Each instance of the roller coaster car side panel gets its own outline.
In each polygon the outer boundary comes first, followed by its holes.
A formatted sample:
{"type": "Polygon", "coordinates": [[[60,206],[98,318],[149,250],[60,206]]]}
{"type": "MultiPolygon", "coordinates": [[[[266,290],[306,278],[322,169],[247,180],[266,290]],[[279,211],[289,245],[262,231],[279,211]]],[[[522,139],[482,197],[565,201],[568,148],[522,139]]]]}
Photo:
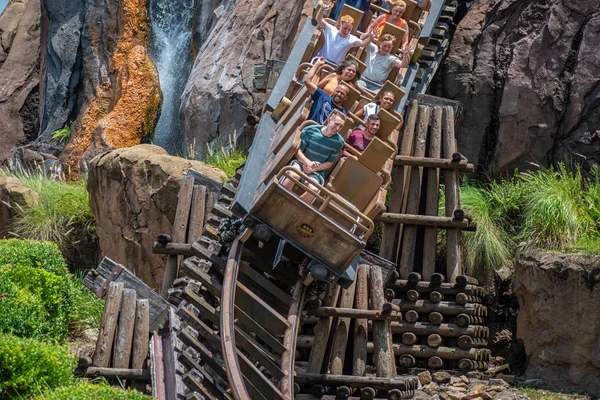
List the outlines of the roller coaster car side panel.
{"type": "Polygon", "coordinates": [[[336,277],[340,277],[361,252],[366,244],[330,218],[307,204],[273,179],[257,200],[250,211],[249,216],[268,224],[277,236],[284,239],[307,255],[324,264],[336,277]]]}

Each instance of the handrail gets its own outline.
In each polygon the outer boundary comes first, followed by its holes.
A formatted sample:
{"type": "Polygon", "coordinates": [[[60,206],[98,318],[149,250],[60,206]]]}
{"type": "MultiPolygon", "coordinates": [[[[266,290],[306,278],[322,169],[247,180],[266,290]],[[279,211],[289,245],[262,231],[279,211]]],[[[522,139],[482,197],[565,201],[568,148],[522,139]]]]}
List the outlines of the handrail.
{"type": "Polygon", "coordinates": [[[348,222],[358,227],[367,237],[371,235],[374,229],[374,224],[371,219],[348,203],[340,196],[321,185],[301,171],[291,166],[285,166],[279,173],[276,178],[278,182],[281,178],[290,179],[295,184],[318,199],[323,203],[319,209],[322,213],[325,209],[330,208],[348,222]],[[316,190],[305,184],[291,174],[295,174],[308,181],[312,185],[318,189],[316,190]],[[326,196],[321,195],[322,191],[326,196]]]}
{"type": "Polygon", "coordinates": [[[245,384],[237,355],[235,340],[234,312],[235,302],[236,285],[243,245],[240,241],[238,236],[234,241],[230,250],[224,275],[221,297],[221,312],[220,316],[221,334],[221,343],[226,373],[235,400],[249,400],[250,396],[245,384]]]}

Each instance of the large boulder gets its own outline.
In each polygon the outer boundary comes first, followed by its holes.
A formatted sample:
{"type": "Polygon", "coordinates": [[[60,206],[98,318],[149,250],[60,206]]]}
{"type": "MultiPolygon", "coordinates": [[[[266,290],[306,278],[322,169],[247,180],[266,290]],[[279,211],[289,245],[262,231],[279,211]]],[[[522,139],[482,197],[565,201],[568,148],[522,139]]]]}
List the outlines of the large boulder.
{"type": "Polygon", "coordinates": [[[25,186],[19,179],[11,177],[0,177],[0,239],[10,237],[11,227],[14,219],[17,215],[18,209],[30,206],[39,198],[38,193],[25,186]]]}
{"type": "Polygon", "coordinates": [[[515,281],[520,308],[517,323],[518,338],[523,341],[527,357],[526,378],[541,378],[549,388],[587,392],[595,397],[600,396],[600,257],[588,255],[545,253],[539,252],[521,256],[517,261],[515,281]]]}
{"type": "Polygon", "coordinates": [[[160,109],[161,93],[157,71],[147,51],[150,32],[147,0],[124,0],[119,2],[94,2],[89,6],[84,28],[83,42],[86,43],[83,62],[86,73],[83,79],[83,106],[73,127],[73,132],[71,140],[60,155],[60,159],[68,176],[75,179],[81,170],[85,171],[88,162],[99,153],[109,150],[139,144],[143,137],[151,134],[160,109]]]}
{"type": "Polygon", "coordinates": [[[0,18],[0,165],[7,162],[15,148],[37,137],[37,112],[39,101],[39,72],[40,24],[40,0],[35,0],[10,1],[0,18]]]}
{"type": "Polygon", "coordinates": [[[218,21],[198,53],[191,73],[183,93],[180,111],[182,136],[189,156],[201,157],[206,153],[207,144],[215,140],[227,141],[229,135],[242,132],[248,116],[253,114],[259,115],[264,103],[264,94],[254,90],[254,66],[265,63],[269,59],[284,60],[291,49],[298,30],[316,0],[307,1],[293,0],[241,0],[236,2],[225,2],[217,9],[218,21]]]}
{"type": "Polygon", "coordinates": [[[476,0],[455,33],[443,71],[443,96],[463,102],[464,116],[457,128],[458,148],[471,160],[479,164],[482,171],[497,174],[517,168],[523,169],[529,167],[531,161],[543,164],[564,160],[566,156],[592,164],[600,160],[600,54],[597,50],[600,31],[600,7],[597,0],[564,1],[560,0],[534,0],[525,2],[517,0],[476,0]]]}
{"type": "Polygon", "coordinates": [[[99,240],[101,256],[107,256],[130,269],[147,284],[153,288],[159,289],[162,283],[166,258],[152,253],[152,245],[158,235],[164,233],[171,234],[177,206],[177,198],[184,174],[192,167],[216,182],[207,189],[215,191],[226,177],[224,173],[218,169],[196,161],[169,156],[164,149],[153,145],[139,145],[133,147],[115,150],[96,157],[89,165],[88,186],[90,204],[96,220],[96,230],[99,240]]]}

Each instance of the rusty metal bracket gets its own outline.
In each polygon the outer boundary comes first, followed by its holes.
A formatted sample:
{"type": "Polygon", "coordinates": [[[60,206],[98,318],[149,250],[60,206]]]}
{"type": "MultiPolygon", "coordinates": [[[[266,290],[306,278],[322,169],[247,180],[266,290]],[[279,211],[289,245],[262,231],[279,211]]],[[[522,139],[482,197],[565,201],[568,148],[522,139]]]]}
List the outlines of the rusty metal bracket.
{"type": "Polygon", "coordinates": [[[112,273],[111,273],[100,287],[96,293],[96,294],[99,298],[103,298],[106,294],[108,290],[108,288],[111,282],[115,281],[120,275],[124,268],[121,264],[117,264],[116,265],[112,273]]]}

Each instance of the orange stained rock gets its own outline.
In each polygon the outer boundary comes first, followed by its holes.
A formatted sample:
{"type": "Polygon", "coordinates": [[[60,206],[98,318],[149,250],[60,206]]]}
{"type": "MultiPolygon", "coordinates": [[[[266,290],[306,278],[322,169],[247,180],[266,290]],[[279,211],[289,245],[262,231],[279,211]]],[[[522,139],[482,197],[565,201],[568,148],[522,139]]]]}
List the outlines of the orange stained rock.
{"type": "MultiPolygon", "coordinates": [[[[67,176],[71,179],[76,179],[79,174],[80,161],[89,150],[117,148],[132,146],[140,143],[141,139],[152,131],[161,103],[161,96],[158,74],[145,48],[148,42],[150,30],[147,0],[122,0],[119,27],[119,37],[109,65],[110,80],[100,83],[95,91],[96,95],[85,107],[74,129],[76,134],[67,145],[60,158],[67,176]],[[111,80],[115,86],[111,88],[111,80]]],[[[98,38],[91,29],[92,46],[98,48],[98,38]]]]}
{"type": "Polygon", "coordinates": [[[120,71],[121,95],[117,103],[110,113],[100,121],[94,134],[94,141],[102,141],[96,145],[104,144],[116,148],[129,147],[139,144],[142,138],[151,132],[158,115],[161,99],[158,73],[145,48],[141,46],[137,46],[132,49],[120,71]]]}

